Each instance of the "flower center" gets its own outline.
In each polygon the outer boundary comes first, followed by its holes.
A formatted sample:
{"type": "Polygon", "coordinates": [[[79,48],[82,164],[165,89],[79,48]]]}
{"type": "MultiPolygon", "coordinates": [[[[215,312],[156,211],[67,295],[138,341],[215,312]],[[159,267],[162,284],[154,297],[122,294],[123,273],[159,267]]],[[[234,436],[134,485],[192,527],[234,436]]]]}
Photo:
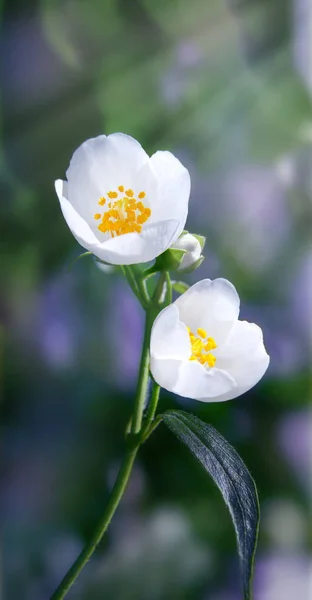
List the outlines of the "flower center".
{"type": "Polygon", "coordinates": [[[216,358],[210,351],[216,349],[217,345],[213,337],[208,337],[207,333],[203,328],[198,328],[196,334],[192,333],[189,327],[187,327],[190,339],[191,345],[192,354],[189,360],[196,360],[205,366],[214,367],[216,362],[216,358]]]}
{"type": "Polygon", "coordinates": [[[135,232],[140,233],[143,225],[151,216],[151,209],[145,206],[142,201],[147,194],[142,190],[136,197],[132,189],[125,190],[124,186],[120,185],[117,191],[110,191],[106,194],[107,198],[101,197],[97,204],[104,206],[107,202],[107,208],[102,215],[98,212],[94,214],[94,220],[101,220],[98,229],[104,233],[109,232],[112,237],[135,232]]]}

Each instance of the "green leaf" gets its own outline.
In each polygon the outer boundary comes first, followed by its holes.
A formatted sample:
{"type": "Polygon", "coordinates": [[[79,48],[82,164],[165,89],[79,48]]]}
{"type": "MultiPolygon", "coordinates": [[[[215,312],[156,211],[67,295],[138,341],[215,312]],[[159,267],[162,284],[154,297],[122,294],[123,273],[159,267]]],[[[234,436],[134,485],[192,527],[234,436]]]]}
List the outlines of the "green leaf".
{"type": "Polygon", "coordinates": [[[177,292],[180,294],[182,294],[186,292],[189,288],[189,285],[186,283],[182,281],[172,281],[172,288],[177,292]]]}
{"type": "Polygon", "coordinates": [[[236,535],[243,582],[244,600],[251,600],[251,586],[254,557],[257,541],[259,518],[259,508],[256,487],[253,480],[241,458],[231,445],[211,426],[203,422],[196,417],[181,411],[174,410],[163,413],[162,418],[171,431],[185,444],[213,479],[218,487],[229,510],[232,518],[236,535]]]}

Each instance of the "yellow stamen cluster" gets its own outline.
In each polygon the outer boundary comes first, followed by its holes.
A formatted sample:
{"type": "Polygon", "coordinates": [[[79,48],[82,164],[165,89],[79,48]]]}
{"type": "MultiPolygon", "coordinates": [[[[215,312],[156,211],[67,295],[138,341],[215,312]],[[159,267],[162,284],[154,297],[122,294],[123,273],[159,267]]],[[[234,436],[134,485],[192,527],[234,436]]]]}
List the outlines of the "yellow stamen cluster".
{"type": "Polygon", "coordinates": [[[196,360],[205,366],[214,367],[216,362],[216,357],[210,351],[218,347],[213,337],[208,337],[207,333],[204,329],[200,328],[197,329],[197,335],[191,332],[190,328],[188,326],[188,330],[190,338],[192,353],[190,359],[192,361],[196,360]]]}
{"type": "Polygon", "coordinates": [[[103,207],[107,202],[107,209],[103,214],[97,213],[94,214],[94,220],[102,219],[97,228],[104,233],[109,232],[112,237],[134,232],[140,233],[143,225],[151,216],[151,209],[145,206],[142,201],[147,194],[142,190],[137,196],[137,200],[133,189],[125,189],[124,185],[120,185],[117,192],[113,190],[106,193],[107,198],[104,196],[99,199],[98,204],[103,207]]]}

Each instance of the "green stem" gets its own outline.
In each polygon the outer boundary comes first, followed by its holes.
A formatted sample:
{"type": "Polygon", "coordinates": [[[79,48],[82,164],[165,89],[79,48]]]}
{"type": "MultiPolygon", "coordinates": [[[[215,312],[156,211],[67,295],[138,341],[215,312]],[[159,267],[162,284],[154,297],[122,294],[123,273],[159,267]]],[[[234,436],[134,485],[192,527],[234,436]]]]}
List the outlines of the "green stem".
{"type": "Polygon", "coordinates": [[[125,457],[120,469],[107,506],[103,516],[93,536],[84,548],[72,566],[69,570],[52,596],[50,600],[62,600],[65,596],[92,555],[102,538],[109,525],[123,495],[127,485],[138,449],[138,447],[128,452],[125,457]]]}
{"type": "Polygon", "coordinates": [[[145,278],[140,275],[137,280],[137,284],[138,286],[139,292],[141,295],[141,302],[144,308],[147,309],[150,304],[150,298],[147,290],[145,278]]]}
{"type": "Polygon", "coordinates": [[[164,271],[159,274],[159,277],[156,285],[155,288],[152,300],[157,306],[160,303],[162,294],[163,294],[164,285],[166,282],[166,272],[164,271]]]}
{"type": "Polygon", "coordinates": [[[149,428],[151,424],[154,419],[157,408],[159,398],[160,390],[161,389],[159,385],[154,382],[153,385],[152,393],[150,402],[144,423],[144,428],[145,432],[149,428]]]}
{"type": "Polygon", "coordinates": [[[140,292],[135,275],[130,267],[126,265],[120,267],[134,293],[138,298],[140,301],[140,292]]]}
{"type": "Polygon", "coordinates": [[[172,300],[172,284],[170,275],[168,271],[166,271],[166,279],[167,289],[166,302],[167,304],[171,304],[172,300]]]}
{"type": "MultiPolygon", "coordinates": [[[[92,555],[108,527],[122,497],[129,479],[134,461],[141,441],[138,441],[137,445],[127,453],[121,467],[107,506],[103,516],[94,534],[63,579],[54,594],[52,595],[51,600],[62,600],[65,596],[92,555]]],[[[149,372],[149,344],[152,321],[151,316],[147,312],[144,338],[142,352],[134,410],[131,426],[131,432],[135,434],[139,433],[142,423],[142,418],[148,382],[149,372]]]]}
{"type": "Polygon", "coordinates": [[[134,406],[134,413],[132,418],[131,431],[132,434],[136,434],[140,431],[142,423],[142,419],[147,388],[149,375],[149,349],[151,326],[152,325],[150,315],[147,311],[146,317],[145,330],[140,365],[138,383],[137,391],[134,406]]]}
{"type": "Polygon", "coordinates": [[[134,293],[137,297],[145,310],[147,309],[150,304],[150,300],[147,289],[146,284],[145,277],[140,273],[136,273],[135,268],[135,264],[133,267],[125,265],[125,266],[120,267],[134,293]]]}
{"type": "MultiPolygon", "coordinates": [[[[107,506],[95,532],[73,564],[52,596],[50,600],[62,600],[75,582],[78,576],[96,549],[108,527],[112,519],[125,491],[140,444],[147,438],[160,422],[161,418],[154,419],[158,401],[160,388],[154,383],[151,401],[144,426],[144,432],[147,437],[137,435],[136,445],[131,447],[128,451],[121,466],[107,506]]],[[[136,276],[131,267],[121,267],[132,289],[146,311],[146,317],[145,330],[140,365],[137,390],[134,407],[134,411],[131,423],[131,433],[135,435],[141,432],[144,406],[147,390],[149,375],[149,349],[151,329],[155,313],[155,305],[152,307],[147,291],[145,281],[136,276]]],[[[162,274],[152,301],[159,303],[165,281],[168,275],[162,274]]]]}
{"type": "Polygon", "coordinates": [[[155,430],[161,422],[162,420],[162,415],[158,415],[153,421],[148,428],[144,430],[141,440],[141,443],[145,442],[155,430]]]}

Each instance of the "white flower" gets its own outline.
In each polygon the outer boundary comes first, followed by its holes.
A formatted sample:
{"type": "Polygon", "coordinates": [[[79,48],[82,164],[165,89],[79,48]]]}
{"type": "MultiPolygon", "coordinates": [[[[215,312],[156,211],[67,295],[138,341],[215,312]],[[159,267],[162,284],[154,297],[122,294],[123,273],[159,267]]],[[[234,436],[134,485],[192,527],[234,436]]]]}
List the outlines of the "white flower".
{"type": "Polygon", "coordinates": [[[228,400],[243,394],[257,383],[266,371],[270,360],[263,343],[262,331],[257,325],[238,320],[239,310],[239,298],[234,286],[225,279],[208,280],[204,279],[193,286],[157,316],[152,328],[150,348],[151,360],[151,372],[156,382],[162,387],[179,395],[206,402],[228,400]]]}
{"type": "Polygon", "coordinates": [[[186,251],[177,270],[181,272],[187,270],[196,265],[201,257],[201,252],[202,248],[200,243],[198,239],[193,235],[185,231],[172,246],[173,249],[177,249],[186,251]]]}
{"type": "Polygon", "coordinates": [[[181,234],[187,217],[190,188],[190,179],[188,171],[169,151],[158,151],[150,158],[138,142],[131,137],[120,133],[116,133],[108,136],[103,135],[87,140],[74,153],[66,174],[68,181],[56,180],[55,186],[63,214],[72,233],[81,245],[103,261],[118,265],[133,264],[152,260],[169,248],[181,234]]]}

